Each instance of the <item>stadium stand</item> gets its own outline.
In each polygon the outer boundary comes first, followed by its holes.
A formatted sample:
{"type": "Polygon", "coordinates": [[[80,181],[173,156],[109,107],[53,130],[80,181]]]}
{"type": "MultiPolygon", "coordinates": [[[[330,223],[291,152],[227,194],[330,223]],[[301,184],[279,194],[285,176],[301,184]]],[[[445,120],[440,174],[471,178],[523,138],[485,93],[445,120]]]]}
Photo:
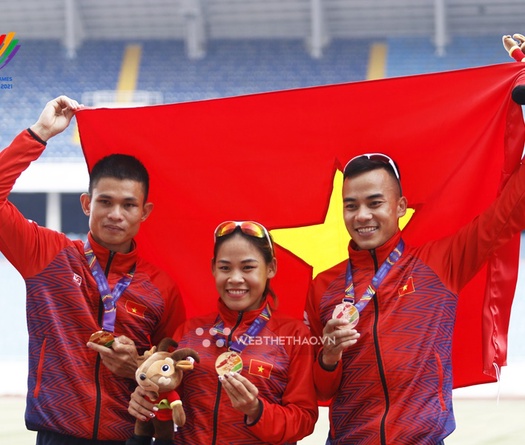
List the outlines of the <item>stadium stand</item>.
{"type": "MultiPolygon", "coordinates": [[[[369,53],[372,42],[367,39],[347,40],[334,40],[320,59],[313,59],[304,50],[304,42],[300,40],[215,40],[210,42],[205,59],[192,60],[187,58],[183,42],[179,40],[148,40],[140,43],[141,56],[136,90],[161,94],[165,104],[269,91],[364,80],[369,60],[369,53]]],[[[73,59],[68,58],[64,49],[58,41],[24,41],[22,50],[9,68],[15,88],[13,92],[1,95],[3,112],[0,117],[0,146],[5,147],[20,129],[31,124],[47,100],[60,94],[66,94],[79,99],[97,91],[116,91],[127,41],[85,41],[73,59]]],[[[444,57],[438,57],[429,39],[393,38],[384,41],[387,47],[386,76],[390,77],[510,62],[501,45],[501,36],[495,35],[491,37],[456,37],[444,57]]],[[[72,128],[55,139],[52,145],[44,152],[42,159],[51,162],[82,159],[82,153],[72,134],[76,129],[72,128]]]]}

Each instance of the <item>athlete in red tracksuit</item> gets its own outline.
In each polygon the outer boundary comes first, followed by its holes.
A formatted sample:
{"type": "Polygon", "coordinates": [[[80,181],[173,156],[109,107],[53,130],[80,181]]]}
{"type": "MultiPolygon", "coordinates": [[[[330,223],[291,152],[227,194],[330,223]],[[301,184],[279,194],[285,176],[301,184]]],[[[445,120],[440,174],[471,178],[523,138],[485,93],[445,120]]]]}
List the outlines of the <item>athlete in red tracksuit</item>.
{"type": "Polygon", "coordinates": [[[242,353],[243,367],[242,374],[255,384],[259,390],[259,397],[263,405],[261,417],[250,426],[245,423],[243,414],[234,409],[220,386],[215,369],[215,361],[220,354],[226,351],[226,346],[217,346],[218,337],[210,336],[210,331],[219,317],[231,331],[230,337],[240,336],[260,313],[267,302],[255,310],[243,312],[229,310],[220,300],[218,311],[203,317],[198,317],[188,321],[175,335],[180,347],[189,347],[199,351],[200,361],[191,372],[185,374],[179,390],[188,421],[175,435],[175,443],[200,445],[211,444],[271,444],[294,443],[312,432],[317,418],[317,404],[310,371],[312,356],[309,332],[302,322],[282,315],[277,311],[273,311],[270,319],[262,332],[242,353]]]}
{"type": "MultiPolygon", "coordinates": [[[[27,294],[27,318],[29,338],[29,372],[26,417],[27,429],[60,434],[56,443],[103,443],[102,441],[118,441],[122,444],[133,432],[134,420],[127,411],[129,396],[136,386],[133,373],[127,378],[115,375],[102,363],[100,355],[86,346],[91,334],[100,330],[101,297],[84,252],[84,242],[70,240],[64,234],[42,227],[24,217],[7,198],[17,178],[43,152],[45,145],[36,132],[27,129],[17,136],[10,146],[0,152],[0,250],[25,279],[27,294]]],[[[135,265],[133,280],[117,301],[115,335],[124,335],[133,340],[140,354],[166,336],[171,336],[177,326],[184,321],[184,309],[177,287],[168,276],[140,257],[133,241],[129,253],[110,251],[98,243],[90,231],[88,238],[97,259],[105,273],[111,288],[135,265]]],[[[70,98],[61,97],[47,104],[46,109],[60,117],[69,111],[70,98]]],[[[50,436],[44,443],[55,443],[50,436]]]]}
{"type": "MultiPolygon", "coordinates": [[[[271,444],[292,444],[312,433],[318,414],[317,402],[312,375],[313,354],[310,333],[302,321],[280,314],[275,305],[269,282],[277,270],[270,236],[264,227],[252,221],[236,222],[230,221],[222,224],[217,228],[213,268],[216,286],[220,297],[217,311],[188,320],[174,335],[180,346],[191,348],[199,352],[200,362],[190,371],[186,372],[178,389],[186,415],[186,422],[174,435],[175,444],[213,445],[232,444],[254,445],[271,444]],[[235,368],[241,356],[243,369],[235,368]]],[[[139,386],[130,400],[130,412],[143,421],[150,418],[152,405],[145,403],[144,392],[139,386]]],[[[149,444],[149,438],[136,436],[128,445],[149,444]]]]}
{"type": "MultiPolygon", "coordinates": [[[[312,283],[306,305],[306,321],[314,335],[325,335],[325,342],[314,364],[314,379],[319,399],[331,400],[329,444],[376,445],[434,445],[439,443],[455,429],[452,401],[452,383],[451,347],[459,292],[485,263],[490,255],[525,227],[525,167],[521,164],[497,200],[477,218],[452,236],[417,247],[406,245],[402,254],[378,287],[376,293],[362,311],[355,330],[361,335],[347,331],[346,344],[338,349],[339,361],[326,341],[337,334],[338,328],[331,319],[335,306],[342,302],[347,284],[347,260],[318,276],[312,283]],[[326,353],[330,363],[324,362],[326,353]]],[[[396,222],[406,208],[387,157],[380,160],[361,159],[347,164],[343,189],[345,224],[352,238],[348,249],[356,300],[358,302],[378,269],[402,238],[396,222]]]]}

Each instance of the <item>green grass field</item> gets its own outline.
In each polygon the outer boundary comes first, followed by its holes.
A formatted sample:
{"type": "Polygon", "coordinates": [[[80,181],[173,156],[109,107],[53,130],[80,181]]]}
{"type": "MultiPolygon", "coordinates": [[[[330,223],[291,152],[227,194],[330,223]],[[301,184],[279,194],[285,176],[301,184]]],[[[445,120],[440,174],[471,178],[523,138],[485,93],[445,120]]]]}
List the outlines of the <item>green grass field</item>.
{"type": "MultiPolygon", "coordinates": [[[[525,443],[525,399],[505,399],[498,402],[494,399],[456,399],[454,405],[458,428],[446,441],[446,445],[520,445],[525,443]]],[[[0,443],[12,445],[35,445],[35,433],[26,430],[23,419],[25,403],[25,398],[18,396],[0,397],[0,443]]],[[[314,433],[300,442],[301,445],[320,445],[324,444],[328,429],[327,410],[323,407],[320,412],[320,417],[314,433]]]]}

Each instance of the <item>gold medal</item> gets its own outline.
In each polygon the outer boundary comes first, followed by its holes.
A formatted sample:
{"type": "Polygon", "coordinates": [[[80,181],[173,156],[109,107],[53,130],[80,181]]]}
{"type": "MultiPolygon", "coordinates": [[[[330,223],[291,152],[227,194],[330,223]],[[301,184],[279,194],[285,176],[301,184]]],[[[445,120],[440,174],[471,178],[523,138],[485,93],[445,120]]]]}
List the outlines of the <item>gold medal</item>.
{"type": "Polygon", "coordinates": [[[346,318],[349,322],[349,326],[352,328],[358,324],[359,320],[359,312],[353,303],[347,302],[343,301],[343,302],[337,305],[334,309],[332,315],[332,319],[342,319],[346,318]]]}
{"type": "Polygon", "coordinates": [[[215,368],[218,375],[223,375],[232,372],[240,373],[243,367],[243,363],[242,359],[240,355],[234,351],[228,351],[219,355],[215,363],[215,368]]]}
{"type": "Polygon", "coordinates": [[[114,341],[114,337],[112,333],[107,331],[102,330],[94,333],[90,336],[89,341],[106,347],[111,348],[114,341]]]}

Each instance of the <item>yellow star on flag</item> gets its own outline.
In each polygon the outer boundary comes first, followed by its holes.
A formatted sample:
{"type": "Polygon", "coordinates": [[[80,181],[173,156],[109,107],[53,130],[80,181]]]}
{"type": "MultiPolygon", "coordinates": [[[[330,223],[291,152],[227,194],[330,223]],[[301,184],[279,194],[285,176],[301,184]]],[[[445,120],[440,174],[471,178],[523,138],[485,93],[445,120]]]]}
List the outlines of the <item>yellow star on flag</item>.
{"type": "MultiPolygon", "coordinates": [[[[324,223],[305,227],[278,229],[271,230],[271,234],[275,242],[302,259],[313,267],[313,277],[348,258],[348,245],[350,238],[345,226],[343,216],[343,203],[342,199],[343,175],[342,171],[336,170],[334,175],[332,192],[324,223]]],[[[414,209],[408,209],[406,215],[400,219],[400,229],[406,225],[414,213],[414,209]]]]}

